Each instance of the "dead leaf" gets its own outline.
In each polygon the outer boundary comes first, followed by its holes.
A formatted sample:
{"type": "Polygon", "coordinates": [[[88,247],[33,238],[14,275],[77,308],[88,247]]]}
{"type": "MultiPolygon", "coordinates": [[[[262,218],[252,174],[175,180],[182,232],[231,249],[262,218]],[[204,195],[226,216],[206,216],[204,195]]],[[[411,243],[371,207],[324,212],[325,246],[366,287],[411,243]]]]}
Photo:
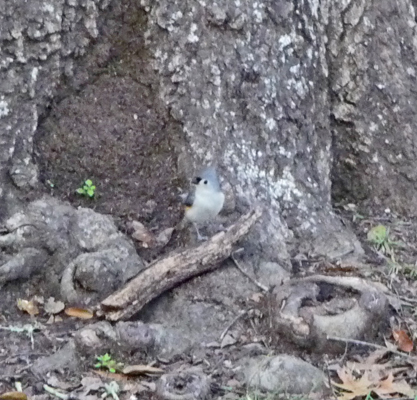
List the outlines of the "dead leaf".
{"type": "Polygon", "coordinates": [[[97,391],[103,386],[103,382],[102,381],[99,377],[91,376],[86,376],[81,379],[81,383],[84,389],[84,393],[87,394],[91,391],[97,391]]]}
{"type": "Polygon", "coordinates": [[[126,366],[122,371],[123,374],[128,375],[133,375],[152,374],[160,374],[164,372],[164,370],[163,369],[150,366],[146,365],[129,365],[131,366],[126,366]]]}
{"type": "Polygon", "coordinates": [[[48,377],[46,381],[49,386],[63,390],[69,390],[74,388],[78,386],[78,384],[72,383],[73,384],[65,382],[64,382],[59,379],[54,375],[52,375],[48,377]]]}
{"type": "Polygon", "coordinates": [[[39,304],[43,305],[44,303],[44,297],[42,296],[37,295],[33,296],[32,300],[36,302],[38,304],[39,304]]]}
{"type": "Polygon", "coordinates": [[[165,246],[170,240],[174,231],[174,228],[167,228],[162,231],[156,236],[156,241],[159,247],[160,246],[165,246]]]}
{"type": "Polygon", "coordinates": [[[385,338],[384,337],[385,346],[391,351],[395,351],[393,352],[397,351],[397,346],[395,345],[385,338]]]}
{"type": "Polygon", "coordinates": [[[25,311],[26,312],[32,316],[39,314],[39,310],[35,302],[36,301],[30,300],[32,301],[22,299],[18,299],[17,302],[17,306],[21,311],[25,311]]]}
{"type": "Polygon", "coordinates": [[[221,342],[221,343],[220,347],[223,348],[227,346],[230,346],[236,343],[238,341],[230,334],[226,334],[221,342]]]}
{"type": "Polygon", "coordinates": [[[27,396],[25,393],[16,391],[12,391],[14,392],[6,392],[0,395],[0,399],[3,400],[27,400],[27,396]]]}
{"type": "Polygon", "coordinates": [[[413,343],[406,332],[403,330],[393,330],[393,335],[395,342],[396,342],[399,349],[405,352],[411,352],[413,349],[413,343]]]}
{"type": "Polygon", "coordinates": [[[148,390],[149,389],[140,383],[136,382],[127,382],[123,384],[123,390],[129,392],[136,393],[134,394],[140,393],[148,390]]]}
{"type": "Polygon", "coordinates": [[[143,224],[138,221],[132,221],[130,225],[134,231],[131,236],[132,236],[132,238],[140,242],[142,246],[146,248],[153,247],[155,243],[155,237],[143,224]]]}
{"type": "Polygon", "coordinates": [[[65,304],[64,303],[60,301],[56,301],[53,297],[50,297],[45,304],[44,307],[45,312],[49,314],[57,314],[64,310],[65,306],[65,304]]]}
{"type": "Polygon", "coordinates": [[[65,314],[67,314],[69,316],[75,317],[81,319],[89,319],[93,318],[94,314],[90,311],[86,309],[83,309],[74,307],[70,307],[70,308],[65,309],[65,314]]]}
{"type": "Polygon", "coordinates": [[[350,400],[356,397],[365,396],[372,392],[376,393],[381,397],[385,397],[396,394],[396,393],[403,394],[409,397],[414,397],[415,394],[411,387],[404,380],[394,381],[393,373],[389,373],[388,377],[384,379],[380,379],[378,373],[372,373],[366,370],[361,377],[356,378],[353,374],[353,372],[345,367],[338,370],[337,373],[342,383],[337,383],[332,380],[332,385],[344,390],[346,390],[337,396],[338,400],[350,400]]]}
{"type": "Polygon", "coordinates": [[[387,378],[379,383],[379,387],[373,390],[381,397],[388,397],[385,395],[388,395],[396,393],[403,394],[409,397],[413,398],[417,393],[407,384],[405,380],[395,381],[392,372],[387,378]]]}
{"type": "Polygon", "coordinates": [[[377,349],[369,354],[366,358],[364,362],[369,365],[374,365],[384,357],[389,351],[388,349],[377,349]]]}
{"type": "Polygon", "coordinates": [[[337,373],[342,383],[342,384],[332,381],[332,385],[344,390],[347,391],[342,393],[338,396],[338,400],[349,400],[359,396],[365,396],[372,390],[373,386],[373,382],[368,379],[368,373],[366,372],[359,378],[355,378],[350,370],[346,368],[342,368],[337,371],[337,373]]]}

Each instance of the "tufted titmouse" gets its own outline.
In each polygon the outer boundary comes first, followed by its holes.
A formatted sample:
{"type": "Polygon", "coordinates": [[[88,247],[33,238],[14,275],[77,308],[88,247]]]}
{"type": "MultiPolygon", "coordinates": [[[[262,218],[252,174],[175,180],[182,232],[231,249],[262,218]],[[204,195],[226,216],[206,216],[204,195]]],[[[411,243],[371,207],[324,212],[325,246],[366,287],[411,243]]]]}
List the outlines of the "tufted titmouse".
{"type": "Polygon", "coordinates": [[[183,200],[186,209],[184,219],[193,223],[197,232],[198,240],[205,240],[206,238],[200,235],[197,224],[209,221],[216,217],[223,207],[225,196],[221,190],[218,177],[216,171],[213,167],[208,167],[192,180],[192,184],[195,185],[192,191],[187,195],[183,195],[183,200]]]}

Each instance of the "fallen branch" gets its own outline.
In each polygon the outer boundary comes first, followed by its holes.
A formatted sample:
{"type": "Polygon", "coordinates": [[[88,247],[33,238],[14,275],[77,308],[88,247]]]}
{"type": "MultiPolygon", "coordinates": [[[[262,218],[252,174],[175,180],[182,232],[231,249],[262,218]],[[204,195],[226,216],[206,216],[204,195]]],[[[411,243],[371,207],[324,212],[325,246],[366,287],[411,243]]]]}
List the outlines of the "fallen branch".
{"type": "Polygon", "coordinates": [[[136,277],[127,283],[124,287],[101,302],[101,310],[99,314],[103,315],[110,321],[126,320],[139,311],[149,302],[167,290],[192,277],[217,268],[222,261],[229,257],[233,249],[233,245],[246,235],[261,215],[261,209],[256,209],[244,215],[225,232],[221,232],[215,235],[208,241],[195,248],[186,250],[167,257],[154,263],[136,277]]]}

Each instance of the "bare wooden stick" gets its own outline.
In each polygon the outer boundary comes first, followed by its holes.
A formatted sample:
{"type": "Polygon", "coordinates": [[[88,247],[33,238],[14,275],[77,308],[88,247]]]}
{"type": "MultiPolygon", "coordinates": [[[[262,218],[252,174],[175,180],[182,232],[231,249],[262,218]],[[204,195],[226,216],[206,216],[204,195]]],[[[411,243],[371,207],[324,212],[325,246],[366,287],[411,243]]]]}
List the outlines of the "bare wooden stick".
{"type": "Polygon", "coordinates": [[[386,351],[400,356],[409,360],[410,361],[415,363],[417,360],[417,358],[396,350],[390,349],[387,347],[368,342],[352,339],[347,339],[339,337],[327,336],[327,340],[338,341],[353,344],[365,346],[377,349],[386,350],[386,351]]]}
{"type": "Polygon", "coordinates": [[[268,292],[270,290],[266,286],[260,283],[254,278],[250,276],[250,274],[245,271],[235,257],[235,254],[238,252],[234,252],[230,256],[234,263],[237,269],[253,283],[264,292],[268,292]]]}
{"type": "Polygon", "coordinates": [[[220,337],[220,342],[223,340],[227,333],[231,328],[239,319],[247,314],[251,309],[247,310],[241,311],[239,313],[230,323],[225,329],[222,333],[220,337]]]}
{"type": "Polygon", "coordinates": [[[236,242],[249,232],[250,228],[261,217],[261,209],[255,209],[244,215],[225,232],[220,232],[196,248],[189,249],[169,256],[152,264],[118,291],[102,301],[100,314],[105,316],[107,320],[115,321],[127,319],[142,309],[145,305],[165,291],[190,278],[214,269],[218,267],[220,262],[229,257],[236,242]]]}

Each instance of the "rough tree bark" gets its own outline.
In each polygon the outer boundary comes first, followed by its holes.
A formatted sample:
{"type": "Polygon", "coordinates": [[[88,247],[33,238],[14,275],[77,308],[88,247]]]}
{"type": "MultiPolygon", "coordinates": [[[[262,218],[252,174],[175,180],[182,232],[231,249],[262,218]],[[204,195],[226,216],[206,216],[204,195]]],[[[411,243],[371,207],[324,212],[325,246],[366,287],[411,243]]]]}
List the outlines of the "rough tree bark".
{"type": "Polygon", "coordinates": [[[14,1],[0,0],[0,133],[1,137],[0,156],[0,196],[1,200],[0,213],[1,218],[11,214],[19,208],[19,203],[12,185],[19,188],[31,188],[38,184],[38,170],[32,159],[33,155],[33,138],[40,120],[56,93],[57,86],[64,77],[73,75],[75,58],[85,54],[90,44],[98,35],[97,21],[99,16],[108,6],[109,0],[56,0],[47,2],[41,1],[14,1]]]}
{"type": "Polygon", "coordinates": [[[149,13],[149,26],[146,33],[147,43],[154,53],[155,65],[161,78],[161,96],[171,111],[171,115],[183,124],[191,154],[199,160],[209,161],[214,159],[220,163],[227,178],[237,193],[252,203],[257,201],[263,203],[268,212],[258,240],[263,244],[262,252],[270,258],[285,254],[284,239],[291,236],[288,226],[298,237],[315,238],[308,250],[332,256],[347,254],[355,248],[355,242],[332,213],[330,171],[331,167],[330,100],[328,89],[328,64],[326,48],[326,36],[328,6],[325,2],[319,9],[317,2],[258,2],[246,1],[231,5],[226,1],[219,1],[213,4],[191,1],[160,1],[156,3],[142,1],[149,13]]]}
{"type": "Polygon", "coordinates": [[[416,105],[416,63],[417,59],[415,9],[416,2],[405,0],[395,1],[346,1],[341,7],[329,2],[328,38],[327,55],[330,68],[329,91],[331,97],[332,129],[334,136],[334,168],[332,174],[335,200],[345,199],[380,209],[388,208],[404,214],[417,215],[416,173],[417,119],[415,111],[416,105]]]}

